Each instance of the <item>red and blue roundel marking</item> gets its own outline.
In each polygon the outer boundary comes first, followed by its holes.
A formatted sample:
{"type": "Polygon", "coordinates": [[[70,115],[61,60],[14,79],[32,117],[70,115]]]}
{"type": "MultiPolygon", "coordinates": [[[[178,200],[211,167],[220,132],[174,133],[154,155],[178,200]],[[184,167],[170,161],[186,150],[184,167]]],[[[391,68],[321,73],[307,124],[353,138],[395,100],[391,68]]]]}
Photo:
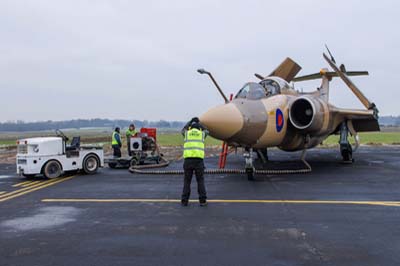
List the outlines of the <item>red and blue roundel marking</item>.
{"type": "Polygon", "coordinates": [[[276,111],[276,128],[277,132],[280,132],[282,129],[284,125],[284,117],[282,111],[278,108],[276,111]]]}

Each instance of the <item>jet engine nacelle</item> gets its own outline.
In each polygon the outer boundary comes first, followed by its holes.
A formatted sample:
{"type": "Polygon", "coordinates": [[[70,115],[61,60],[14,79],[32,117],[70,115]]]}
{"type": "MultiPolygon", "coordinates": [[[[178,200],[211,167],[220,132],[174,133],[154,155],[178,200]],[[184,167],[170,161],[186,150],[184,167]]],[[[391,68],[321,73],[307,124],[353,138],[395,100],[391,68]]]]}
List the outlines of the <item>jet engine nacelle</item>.
{"type": "Polygon", "coordinates": [[[318,131],[322,129],[325,117],[325,113],[328,109],[327,105],[318,99],[312,97],[304,96],[293,101],[290,107],[289,112],[289,118],[292,125],[296,128],[303,131],[308,132],[314,132],[318,131]]]}

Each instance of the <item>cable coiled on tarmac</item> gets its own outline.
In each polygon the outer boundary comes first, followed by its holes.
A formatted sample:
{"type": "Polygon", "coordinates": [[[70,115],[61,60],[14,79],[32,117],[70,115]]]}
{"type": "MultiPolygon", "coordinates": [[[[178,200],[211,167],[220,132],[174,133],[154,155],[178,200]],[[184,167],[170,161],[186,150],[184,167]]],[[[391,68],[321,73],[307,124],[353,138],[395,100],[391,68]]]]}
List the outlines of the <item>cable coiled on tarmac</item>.
{"type": "MultiPolygon", "coordinates": [[[[180,175],[184,174],[184,170],[144,170],[147,169],[151,169],[165,167],[169,165],[169,161],[163,159],[159,164],[151,165],[135,165],[130,167],[129,170],[132,173],[140,174],[163,175],[180,175]]],[[[302,174],[311,172],[312,168],[304,158],[300,159],[306,167],[302,169],[266,169],[254,170],[254,174],[261,175],[266,175],[289,174],[302,174]]],[[[245,174],[247,173],[245,169],[205,169],[204,172],[206,174],[245,174]]]]}

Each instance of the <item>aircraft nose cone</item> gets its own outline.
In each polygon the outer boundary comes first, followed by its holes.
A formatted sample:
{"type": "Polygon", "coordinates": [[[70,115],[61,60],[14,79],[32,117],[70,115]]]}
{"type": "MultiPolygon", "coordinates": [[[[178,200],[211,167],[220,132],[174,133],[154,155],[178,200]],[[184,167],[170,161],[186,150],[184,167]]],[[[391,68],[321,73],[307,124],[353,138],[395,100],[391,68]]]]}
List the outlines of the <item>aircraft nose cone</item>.
{"type": "Polygon", "coordinates": [[[208,128],[210,135],[218,139],[224,140],[228,139],[240,131],[243,126],[244,122],[242,114],[234,104],[230,103],[212,108],[202,115],[200,117],[200,122],[208,128]]]}

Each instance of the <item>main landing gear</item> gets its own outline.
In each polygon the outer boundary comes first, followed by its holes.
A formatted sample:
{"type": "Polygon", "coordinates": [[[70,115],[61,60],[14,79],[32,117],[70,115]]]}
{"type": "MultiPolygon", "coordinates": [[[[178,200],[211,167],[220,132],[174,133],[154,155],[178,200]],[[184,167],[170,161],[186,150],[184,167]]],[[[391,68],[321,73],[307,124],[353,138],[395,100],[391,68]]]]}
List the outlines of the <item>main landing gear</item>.
{"type": "MultiPolygon", "coordinates": [[[[353,155],[352,157],[353,151],[352,147],[348,139],[348,134],[352,132],[350,132],[348,127],[347,122],[342,122],[340,129],[340,138],[339,142],[340,146],[340,151],[344,163],[348,163],[350,164],[354,162],[353,155]]],[[[358,137],[359,136],[355,135],[357,147],[358,145],[358,137]]]]}
{"type": "Polygon", "coordinates": [[[259,159],[261,160],[263,164],[267,164],[268,162],[268,152],[267,148],[263,148],[265,149],[257,149],[256,152],[258,156],[258,160],[259,159]]]}

